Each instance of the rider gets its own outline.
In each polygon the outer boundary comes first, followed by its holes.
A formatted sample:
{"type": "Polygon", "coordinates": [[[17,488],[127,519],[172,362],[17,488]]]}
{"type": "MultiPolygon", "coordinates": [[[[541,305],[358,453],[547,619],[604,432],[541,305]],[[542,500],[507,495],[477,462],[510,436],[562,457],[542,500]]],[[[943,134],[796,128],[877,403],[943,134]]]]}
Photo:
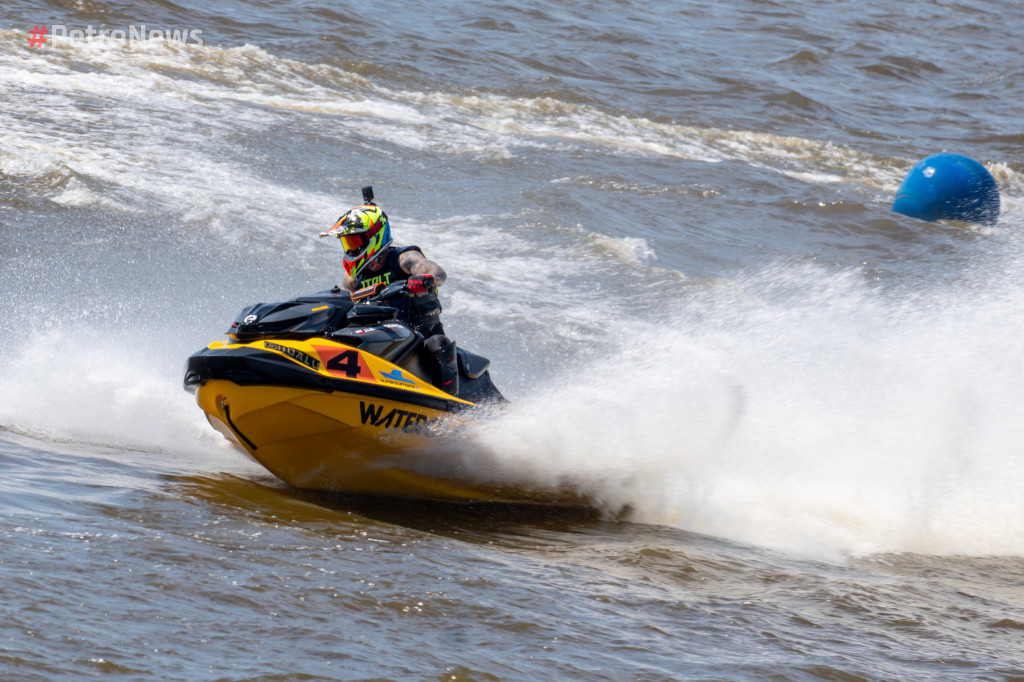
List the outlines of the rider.
{"type": "Polygon", "coordinates": [[[458,376],[455,343],[446,337],[440,319],[441,307],[436,291],[447,279],[446,273],[440,265],[426,258],[418,246],[393,246],[388,217],[372,200],[372,190],[367,187],[364,191],[364,204],[353,208],[339,218],[332,228],[319,234],[337,236],[345,250],[343,263],[345,272],[342,282],[343,287],[351,292],[381,283],[387,285],[404,280],[409,297],[390,301],[389,305],[398,309],[397,319],[408,324],[425,337],[425,344],[438,365],[437,384],[444,390],[454,395],[458,394],[458,376]]]}

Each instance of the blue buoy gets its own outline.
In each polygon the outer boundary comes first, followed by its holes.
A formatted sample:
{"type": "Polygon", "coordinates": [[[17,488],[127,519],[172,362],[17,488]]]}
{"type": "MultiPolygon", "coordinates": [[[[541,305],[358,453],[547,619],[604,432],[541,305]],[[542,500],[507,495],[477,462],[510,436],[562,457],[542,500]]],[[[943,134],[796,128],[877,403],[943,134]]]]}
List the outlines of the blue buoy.
{"type": "Polygon", "coordinates": [[[990,225],[996,223],[1001,209],[998,188],[992,176],[982,164],[972,158],[954,153],[940,153],[925,158],[912,167],[906,176],[897,193],[891,211],[928,221],[934,221],[942,219],[967,221],[990,225]]]}

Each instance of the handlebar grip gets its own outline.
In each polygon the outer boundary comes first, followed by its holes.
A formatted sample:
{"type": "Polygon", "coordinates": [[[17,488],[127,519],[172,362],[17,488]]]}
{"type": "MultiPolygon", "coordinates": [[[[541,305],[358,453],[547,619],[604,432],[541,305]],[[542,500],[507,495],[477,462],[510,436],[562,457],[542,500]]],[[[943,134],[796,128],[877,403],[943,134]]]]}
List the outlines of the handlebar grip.
{"type": "Polygon", "coordinates": [[[383,283],[377,283],[377,284],[362,288],[356,291],[352,295],[352,300],[356,301],[378,296],[387,286],[383,283]]]}
{"type": "Polygon", "coordinates": [[[406,288],[406,281],[399,281],[386,286],[378,294],[381,299],[386,299],[395,297],[399,295],[408,295],[406,288]]]}

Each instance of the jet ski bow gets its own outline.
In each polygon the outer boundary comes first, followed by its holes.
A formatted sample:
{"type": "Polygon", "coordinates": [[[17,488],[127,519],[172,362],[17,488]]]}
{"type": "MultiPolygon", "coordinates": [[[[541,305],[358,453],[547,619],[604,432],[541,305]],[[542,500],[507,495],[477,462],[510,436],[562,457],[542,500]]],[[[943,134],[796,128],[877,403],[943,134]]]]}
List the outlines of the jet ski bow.
{"type": "Polygon", "coordinates": [[[561,503],[563,495],[480,481],[451,437],[459,423],[478,418],[486,411],[507,403],[491,380],[487,358],[457,349],[458,387],[456,396],[443,391],[439,369],[422,334],[394,317],[397,311],[387,303],[404,292],[403,282],[352,294],[339,288],[278,303],[259,303],[245,308],[231,324],[226,341],[215,341],[187,359],[183,386],[195,395],[210,424],[236,446],[282,480],[295,487],[346,493],[396,496],[453,501],[561,503]]]}

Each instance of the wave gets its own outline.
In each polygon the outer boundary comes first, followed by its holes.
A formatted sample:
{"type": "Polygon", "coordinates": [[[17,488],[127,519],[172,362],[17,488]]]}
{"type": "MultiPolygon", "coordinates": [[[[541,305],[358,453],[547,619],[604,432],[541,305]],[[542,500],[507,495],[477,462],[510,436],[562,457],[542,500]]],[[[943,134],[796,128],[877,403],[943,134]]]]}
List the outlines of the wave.
{"type": "Polygon", "coordinates": [[[769,267],[697,295],[662,320],[621,320],[622,340],[517,405],[515,412],[478,434],[478,446],[518,476],[548,483],[571,481],[613,512],[628,506],[635,521],[670,526],[810,556],[833,558],[891,552],[1024,556],[1024,504],[1017,492],[1024,483],[1024,427],[1018,415],[1024,392],[1019,381],[1024,362],[1019,343],[1024,289],[990,279],[994,287],[898,298],[876,289],[854,272],[830,273],[816,267],[769,267]]]}
{"type": "Polygon", "coordinates": [[[107,332],[87,325],[69,324],[44,332],[33,333],[18,341],[10,341],[3,358],[0,385],[0,427],[30,436],[86,444],[160,452],[216,452],[223,449],[220,436],[215,438],[191,399],[182,389],[175,370],[183,360],[160,353],[144,340],[136,344],[123,334],[107,332]]]}
{"type": "MultiPolygon", "coordinates": [[[[105,201],[131,205],[143,200],[190,206],[196,219],[210,218],[210,212],[189,199],[198,193],[206,205],[217,203],[236,210],[241,202],[228,191],[234,179],[242,178],[258,192],[278,199],[283,211],[299,197],[306,205],[324,203],[327,198],[318,194],[294,196],[295,187],[281,188],[241,165],[231,144],[242,131],[254,139],[285,126],[311,131],[331,123],[332,134],[346,139],[356,135],[398,147],[443,154],[508,160],[521,148],[592,147],[614,153],[647,155],[702,162],[740,161],[812,184],[849,182],[891,194],[914,160],[884,156],[825,141],[754,131],[704,127],[622,114],[595,106],[552,99],[474,93],[394,89],[375,83],[362,75],[324,64],[310,64],[273,55],[251,44],[232,48],[186,45],[164,40],[147,40],[128,48],[108,38],[63,41],[54,48],[30,49],[23,31],[0,31],[0,85],[10,93],[2,107],[13,123],[0,150],[5,174],[43,176],[70,172],[99,183],[98,189],[76,190],[60,202],[73,205],[105,201]],[[180,177],[192,177],[185,191],[181,189],[180,177]]],[[[1017,194],[1023,185],[1020,172],[1001,165],[997,170],[1017,194]]]]}

